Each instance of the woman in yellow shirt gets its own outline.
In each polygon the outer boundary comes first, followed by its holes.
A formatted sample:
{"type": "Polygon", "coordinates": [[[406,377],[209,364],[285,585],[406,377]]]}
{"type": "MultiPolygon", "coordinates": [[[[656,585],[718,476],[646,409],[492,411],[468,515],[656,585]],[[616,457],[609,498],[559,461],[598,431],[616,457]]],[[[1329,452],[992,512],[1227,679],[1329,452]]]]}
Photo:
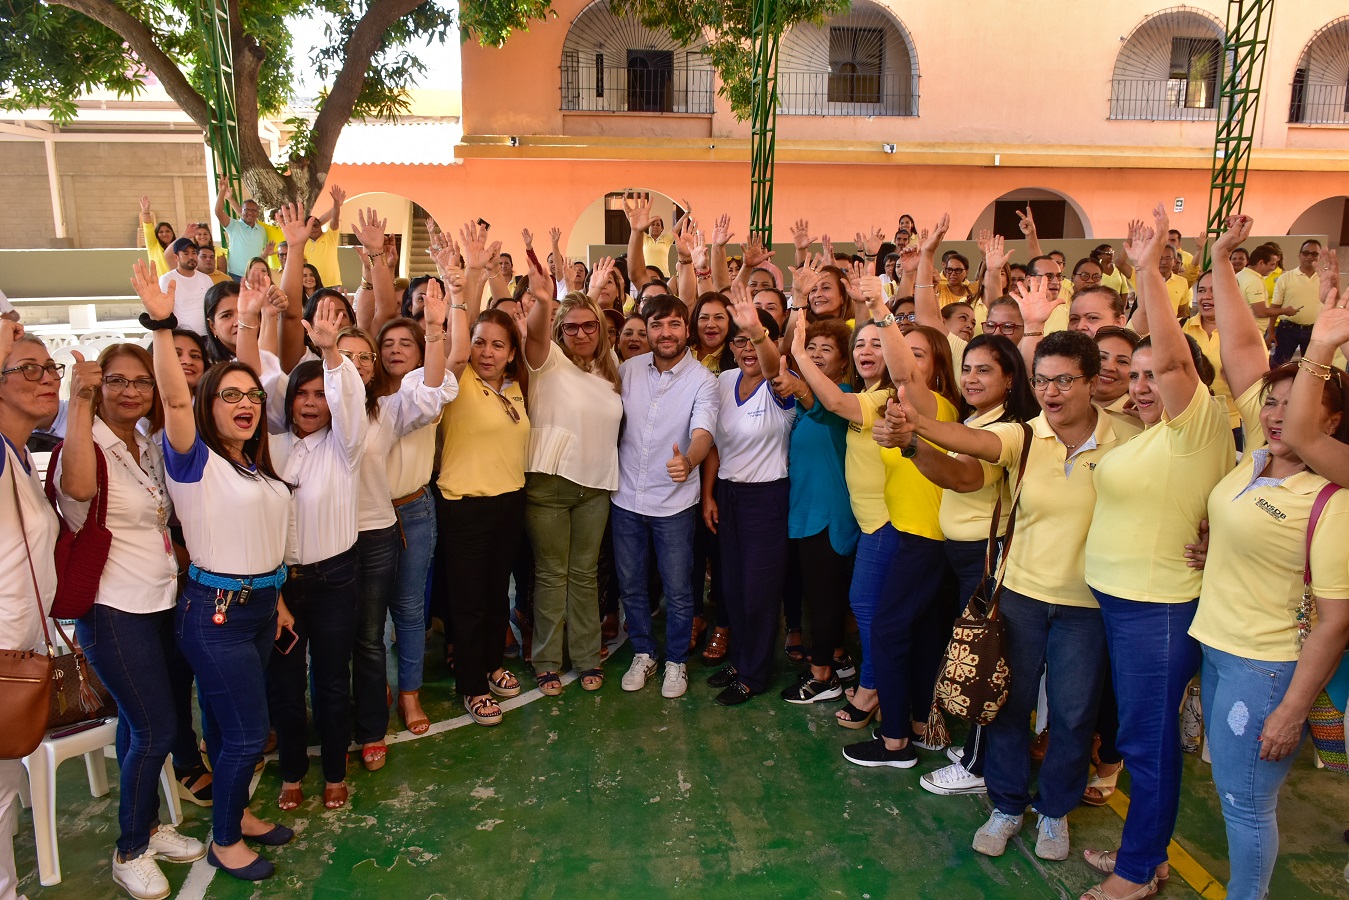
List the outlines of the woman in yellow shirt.
{"type": "MultiPolygon", "coordinates": [[[[1251,234],[1251,218],[1233,216],[1213,248],[1213,273],[1217,323],[1222,334],[1221,361],[1246,426],[1248,453],[1211,493],[1209,500],[1210,543],[1198,608],[1190,633],[1202,646],[1202,699],[1215,783],[1225,819],[1232,868],[1226,894],[1235,900],[1265,898],[1278,851],[1277,797],[1304,735],[1309,707],[1341,659],[1349,634],[1349,496],[1343,489],[1325,499],[1326,479],[1312,470],[1296,448],[1284,439],[1285,425],[1291,424],[1299,449],[1329,446],[1323,436],[1347,442],[1343,376],[1308,359],[1304,366],[1321,388],[1319,403],[1304,402],[1297,417],[1291,398],[1295,379],[1304,376],[1292,362],[1270,371],[1260,329],[1242,295],[1229,256],[1251,234]],[[1309,562],[1317,622],[1301,647],[1298,635],[1304,567],[1309,562]],[[1308,550],[1308,533],[1314,506],[1323,507],[1308,550]]],[[[1327,347],[1319,346],[1316,359],[1326,360],[1327,347]]],[[[1317,453],[1318,465],[1332,461],[1317,453]]]]}
{"type": "MultiPolygon", "coordinates": [[[[1136,346],[1129,369],[1129,394],[1146,430],[1101,461],[1095,473],[1097,499],[1086,546],[1086,580],[1102,609],[1118,713],[1117,749],[1132,776],[1132,798],[1118,852],[1085,851],[1087,862],[1108,876],[1089,898],[1144,897],[1155,891],[1158,876],[1167,877],[1166,858],[1179,807],[1182,760],[1177,710],[1199,663],[1199,644],[1187,634],[1198,604],[1201,572],[1186,565],[1185,545],[1197,542],[1210,491],[1233,465],[1235,451],[1223,404],[1209,392],[1214,370],[1171,313],[1169,297],[1157,264],[1169,231],[1167,215],[1159,205],[1153,227],[1133,229],[1126,249],[1138,273],[1140,299],[1154,325],[1152,334],[1136,346]],[[1121,528],[1121,523],[1143,523],[1150,526],[1121,528]]],[[[1101,328],[1096,339],[1105,357],[1101,328]]]]}

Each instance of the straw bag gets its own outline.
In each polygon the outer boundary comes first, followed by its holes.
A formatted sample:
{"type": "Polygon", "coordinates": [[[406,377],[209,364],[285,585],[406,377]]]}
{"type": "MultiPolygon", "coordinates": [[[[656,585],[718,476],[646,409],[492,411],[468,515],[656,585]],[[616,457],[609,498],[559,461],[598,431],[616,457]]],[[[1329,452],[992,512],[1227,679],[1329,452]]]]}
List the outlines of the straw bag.
{"type": "MultiPolygon", "coordinates": [[[[1349,656],[1342,659],[1327,688],[1319,693],[1313,702],[1308,717],[1312,740],[1318,754],[1326,769],[1349,775],[1349,759],[1346,755],[1345,700],[1344,686],[1349,679],[1349,656]],[[1338,702],[1331,695],[1332,690],[1338,698],[1338,702]]],[[[1310,633],[1315,602],[1311,586],[1311,546],[1315,527],[1330,497],[1341,488],[1332,482],[1324,487],[1314,501],[1307,530],[1304,572],[1304,591],[1297,617],[1300,644],[1310,633]]]]}

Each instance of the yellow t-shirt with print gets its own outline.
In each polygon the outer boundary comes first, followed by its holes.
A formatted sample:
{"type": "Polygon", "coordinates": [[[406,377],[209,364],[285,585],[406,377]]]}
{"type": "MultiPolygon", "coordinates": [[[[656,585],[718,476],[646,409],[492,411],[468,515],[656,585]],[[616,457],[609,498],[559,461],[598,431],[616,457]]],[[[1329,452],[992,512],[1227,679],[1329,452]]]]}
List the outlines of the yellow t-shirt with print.
{"type": "MultiPolygon", "coordinates": [[[[902,456],[902,450],[897,448],[881,448],[881,454],[885,470],[884,498],[891,524],[897,531],[935,540],[943,540],[939,517],[942,489],[926,478],[917,468],[913,461],[902,456]]],[[[958,412],[950,402],[940,395],[935,395],[938,404],[937,421],[958,422],[958,412]]]]}
{"type": "Polygon", "coordinates": [[[1200,316],[1196,315],[1189,318],[1182,326],[1184,333],[1194,338],[1205,356],[1213,367],[1215,372],[1215,377],[1211,387],[1214,394],[1222,399],[1227,410],[1229,427],[1233,429],[1240,427],[1241,418],[1229,385],[1225,377],[1221,359],[1219,333],[1216,328],[1211,334],[1204,329],[1200,316]]]}
{"type": "Polygon", "coordinates": [[[845,446],[845,479],[854,516],[862,532],[870,535],[891,520],[885,500],[886,468],[881,456],[882,448],[874,440],[872,428],[878,416],[883,416],[887,400],[894,394],[890,388],[883,388],[857,394],[861,412],[861,423],[849,423],[845,446]]]}
{"type": "MultiPolygon", "coordinates": [[[[983,487],[974,492],[964,493],[947,489],[943,491],[939,514],[939,524],[945,539],[956,541],[983,541],[988,538],[990,521],[996,501],[1001,496],[1003,503],[998,534],[1003,535],[1010,512],[1010,490],[1001,467],[979,459],[983,475],[983,487]]],[[[965,425],[974,428],[983,428],[996,422],[1004,415],[1005,407],[1000,405],[982,414],[966,419],[965,425]]]]}

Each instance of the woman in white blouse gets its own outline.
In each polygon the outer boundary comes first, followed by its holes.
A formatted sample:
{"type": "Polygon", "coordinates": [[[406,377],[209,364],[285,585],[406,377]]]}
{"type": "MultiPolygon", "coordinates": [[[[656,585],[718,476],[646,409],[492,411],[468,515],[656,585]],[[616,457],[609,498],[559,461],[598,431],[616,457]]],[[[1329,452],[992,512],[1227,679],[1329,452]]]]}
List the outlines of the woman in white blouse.
{"type": "Polygon", "coordinates": [[[178,567],[167,528],[170,514],[162,448],[137,430],[137,423],[147,418],[151,435],[162,429],[164,416],[154,381],[150,353],[135,344],[123,343],[107,347],[96,362],[79,359],[74,366],[66,438],[60,446],[52,478],[59,487],[58,502],[68,526],[76,531],[85,525],[98,494],[103,493],[112,541],[93,608],[76,623],[76,638],[119,708],[117,742],[120,774],[119,833],[112,864],[112,878],[135,896],[151,896],[170,889],[155,859],[187,863],[205,856],[205,846],[159,822],[158,777],[174,742],[177,727],[172,685],[173,611],[176,604],[178,567]]]}

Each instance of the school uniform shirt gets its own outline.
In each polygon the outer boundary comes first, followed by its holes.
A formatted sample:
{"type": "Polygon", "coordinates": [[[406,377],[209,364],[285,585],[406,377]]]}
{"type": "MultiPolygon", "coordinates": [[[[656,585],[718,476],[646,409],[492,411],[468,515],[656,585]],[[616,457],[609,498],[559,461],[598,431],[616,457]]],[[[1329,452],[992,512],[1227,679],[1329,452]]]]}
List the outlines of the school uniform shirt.
{"type": "Polygon", "coordinates": [[[791,398],[784,400],[775,395],[768,380],[764,379],[745,400],[740,400],[739,389],[744,374],[737,367],[721,373],[718,379],[720,406],[714,438],[719,457],[718,478],[737,483],[768,483],[787,478],[789,437],[795,415],[795,400],[791,398]]]}
{"type": "MultiPolygon", "coordinates": [[[[1006,523],[1011,511],[1009,489],[1002,467],[978,459],[983,477],[983,485],[978,491],[966,493],[944,489],[940,498],[939,527],[947,541],[987,541],[994,506],[1000,496],[1003,502],[998,531],[999,536],[1005,533],[1006,523]]],[[[999,421],[1005,413],[1005,406],[999,405],[984,413],[971,415],[964,424],[972,428],[983,428],[999,421]]]]}
{"type": "Polygon", "coordinates": [[[1235,447],[1224,404],[1199,381],[1185,409],[1173,418],[1167,416],[1102,459],[1095,472],[1096,504],[1085,548],[1086,583],[1104,594],[1135,601],[1169,603],[1189,602],[1198,597],[1204,572],[1186,566],[1185,545],[1196,543],[1211,491],[1234,465],[1235,447]]]}
{"type": "Polygon", "coordinates": [[[194,270],[190,275],[184,275],[175,268],[159,278],[159,287],[167,293],[170,283],[175,285],[173,314],[181,327],[192,331],[204,337],[208,336],[204,304],[204,298],[207,292],[214,284],[210,277],[194,270]]]}
{"type": "Polygon", "coordinates": [[[50,610],[57,583],[54,562],[55,544],[59,529],[57,518],[47,500],[31,456],[26,449],[15,447],[7,438],[1,437],[3,454],[0,458],[0,566],[6,574],[0,581],[0,647],[18,650],[36,649],[42,641],[42,618],[29,565],[30,553],[42,610],[50,610]]]}
{"type": "Polygon", "coordinates": [[[1315,272],[1310,276],[1304,275],[1299,268],[1283,272],[1275,283],[1273,304],[1279,306],[1290,306],[1299,307],[1299,311],[1292,317],[1281,317],[1279,321],[1289,321],[1295,324],[1309,326],[1315,323],[1322,305],[1319,296],[1319,272],[1315,272]]]}
{"type": "Polygon", "coordinates": [[[1247,267],[1235,274],[1243,296],[1249,306],[1258,303],[1266,303],[1269,299],[1265,289],[1263,278],[1251,268],[1247,267]]]}
{"type": "Polygon", "coordinates": [[[463,371],[458,396],[445,408],[440,429],[442,448],[437,486],[445,500],[456,500],[466,497],[492,497],[524,489],[526,454],[531,426],[522,390],[518,383],[505,381],[500,393],[481,380],[470,364],[463,371]]]}
{"type": "Polygon", "coordinates": [[[344,358],[336,369],[324,367],[322,379],[332,425],[300,438],[291,430],[271,436],[270,446],[274,467],[282,479],[297,487],[291,497],[285,560],[288,565],[317,563],[343,553],[356,542],[359,474],[369,427],[364,405],[365,391],[358,371],[350,360],[344,358]]]}
{"type": "MultiPolygon", "coordinates": [[[[1019,501],[1017,530],[1008,555],[1005,584],[1009,589],[1047,603],[1089,608],[1099,608],[1085,581],[1085,544],[1096,501],[1094,471],[1105,455],[1138,433],[1142,427],[1129,425],[1096,406],[1097,420],[1095,430],[1071,456],[1042,413],[1030,422],[1032,442],[1019,501]]],[[[1003,444],[998,464],[1007,470],[1010,481],[1015,486],[1025,434],[1021,423],[998,423],[987,427],[1003,444]]]]}
{"type": "MultiPolygon", "coordinates": [[[[93,423],[93,440],[103,453],[107,471],[107,527],[113,536],[108,557],[100,579],[95,602],[123,612],[143,614],[171,610],[176,603],[178,566],[168,538],[167,524],[173,508],[166,488],[163,450],[148,437],[136,432],[134,448],[130,448],[97,416],[93,423]]],[[[94,501],[77,501],[58,489],[66,459],[63,451],[52,474],[62,515],[70,529],[78,531],[86,522],[94,501]]]]}
{"type": "Polygon", "coordinates": [[[569,359],[558,344],[550,341],[548,356],[537,370],[530,366],[530,391],[528,399],[530,424],[526,471],[555,475],[584,487],[612,491],[618,487],[618,441],[623,412],[621,395],[608,380],[599,375],[584,371],[569,359]]]}
{"type": "MultiPolygon", "coordinates": [[[[827,529],[832,549],[841,556],[851,556],[855,551],[861,533],[851,509],[845,475],[847,420],[828,410],[818,399],[808,411],[799,405],[791,434],[789,448],[789,473],[790,477],[788,531],[789,538],[808,538],[827,529]]],[[[851,385],[840,384],[841,391],[851,393],[851,385]]]]}
{"type": "Polygon", "coordinates": [[[890,521],[885,502],[885,466],[881,456],[881,448],[874,440],[872,428],[877,418],[883,416],[887,401],[895,394],[891,388],[878,388],[858,394],[861,422],[849,423],[846,439],[845,475],[852,511],[861,531],[870,535],[890,521]]]}
{"type": "MultiPolygon", "coordinates": [[[[942,489],[931,482],[918,469],[912,460],[903,457],[901,448],[881,448],[881,456],[885,472],[884,497],[890,523],[897,531],[934,540],[944,540],[940,522],[940,506],[942,498],[942,489]]],[[[938,408],[937,421],[952,422],[958,421],[958,412],[946,398],[934,393],[938,408]]],[[[876,415],[884,415],[881,409],[876,415]]]]}
{"type": "Polygon", "coordinates": [[[405,374],[398,391],[377,400],[376,414],[372,421],[362,410],[362,416],[368,420],[364,454],[360,469],[358,504],[358,530],[364,532],[390,527],[398,523],[392,502],[394,495],[388,477],[388,462],[391,450],[403,438],[435,422],[443,409],[458,393],[458,382],[450,372],[446,371],[440,386],[433,388],[425,385],[423,368],[405,374]]]}

